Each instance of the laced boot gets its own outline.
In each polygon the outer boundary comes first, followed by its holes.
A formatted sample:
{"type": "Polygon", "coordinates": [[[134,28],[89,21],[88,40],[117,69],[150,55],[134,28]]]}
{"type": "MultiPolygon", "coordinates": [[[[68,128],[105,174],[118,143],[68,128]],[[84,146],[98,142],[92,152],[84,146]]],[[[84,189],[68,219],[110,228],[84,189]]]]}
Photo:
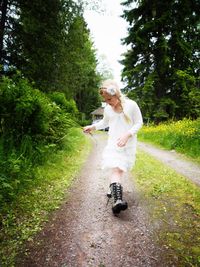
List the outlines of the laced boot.
{"type": "Polygon", "coordinates": [[[126,210],[128,206],[127,202],[122,200],[123,194],[123,189],[120,183],[113,183],[110,185],[111,193],[112,198],[113,196],[113,201],[112,210],[114,214],[116,214],[120,213],[121,210],[126,210]]]}

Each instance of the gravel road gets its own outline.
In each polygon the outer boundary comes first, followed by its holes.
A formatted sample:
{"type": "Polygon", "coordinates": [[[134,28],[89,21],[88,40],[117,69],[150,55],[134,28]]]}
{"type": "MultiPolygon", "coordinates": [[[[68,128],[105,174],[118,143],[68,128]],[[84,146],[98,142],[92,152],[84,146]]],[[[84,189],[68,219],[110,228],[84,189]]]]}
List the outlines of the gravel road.
{"type": "MultiPolygon", "coordinates": [[[[161,261],[162,248],[157,248],[153,242],[151,236],[151,227],[149,223],[148,218],[139,196],[134,186],[134,177],[125,177],[124,182],[124,195],[129,204],[129,208],[118,216],[113,215],[111,209],[111,203],[107,203],[106,193],[109,185],[106,174],[100,169],[101,153],[106,141],[105,136],[97,134],[93,138],[94,145],[93,150],[82,170],[69,192],[65,201],[59,210],[56,211],[45,226],[42,232],[38,234],[34,240],[27,245],[29,255],[20,257],[16,266],[21,266],[62,267],[147,267],[167,267],[166,263],[161,261]]],[[[139,147],[145,148],[141,143],[139,147]]]]}
{"type": "Polygon", "coordinates": [[[138,148],[139,148],[148,153],[152,155],[165,164],[176,170],[176,172],[186,177],[192,181],[197,185],[200,186],[200,167],[199,165],[184,159],[181,155],[177,153],[173,150],[172,151],[168,151],[163,149],[159,149],[149,144],[138,142],[138,148]]]}

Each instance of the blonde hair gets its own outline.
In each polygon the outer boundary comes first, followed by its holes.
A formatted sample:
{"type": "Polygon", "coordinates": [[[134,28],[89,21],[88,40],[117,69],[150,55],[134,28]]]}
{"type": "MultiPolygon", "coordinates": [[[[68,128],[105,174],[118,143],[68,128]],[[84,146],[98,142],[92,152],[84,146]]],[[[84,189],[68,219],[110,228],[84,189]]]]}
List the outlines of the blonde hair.
{"type": "Polygon", "coordinates": [[[127,114],[125,114],[124,109],[124,104],[126,96],[122,93],[119,87],[119,86],[116,81],[109,79],[104,81],[103,81],[101,86],[100,89],[100,95],[104,96],[103,97],[107,95],[112,95],[110,96],[116,95],[118,98],[120,102],[122,109],[122,111],[124,115],[126,122],[129,123],[131,122],[131,120],[127,114]],[[114,94],[110,94],[108,88],[112,88],[111,90],[115,89],[114,90],[114,94]]]}

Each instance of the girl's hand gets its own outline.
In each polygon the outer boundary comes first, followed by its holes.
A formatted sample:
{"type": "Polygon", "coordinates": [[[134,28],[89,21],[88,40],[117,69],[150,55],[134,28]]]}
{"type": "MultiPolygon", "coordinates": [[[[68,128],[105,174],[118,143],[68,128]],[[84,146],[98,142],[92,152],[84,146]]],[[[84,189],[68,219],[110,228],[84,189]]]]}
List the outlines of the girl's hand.
{"type": "Polygon", "coordinates": [[[92,130],[95,130],[95,126],[91,125],[83,127],[83,132],[86,133],[91,133],[92,130]]]}
{"type": "Polygon", "coordinates": [[[127,133],[125,134],[118,139],[117,141],[117,145],[120,147],[124,147],[129,139],[132,135],[129,133],[127,133]]]}

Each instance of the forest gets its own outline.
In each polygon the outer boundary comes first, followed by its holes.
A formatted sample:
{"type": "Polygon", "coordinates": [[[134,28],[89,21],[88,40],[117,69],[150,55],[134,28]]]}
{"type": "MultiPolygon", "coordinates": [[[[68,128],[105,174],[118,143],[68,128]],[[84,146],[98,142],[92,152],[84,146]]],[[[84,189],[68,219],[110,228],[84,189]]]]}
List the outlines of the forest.
{"type": "MultiPolygon", "coordinates": [[[[41,229],[40,221],[43,214],[57,208],[63,192],[54,190],[54,185],[58,183],[61,188],[69,187],[69,181],[61,174],[63,170],[70,173],[76,168],[80,167],[82,154],[85,149],[85,140],[82,133],[81,127],[91,122],[91,112],[102,104],[97,90],[102,80],[108,78],[109,74],[106,68],[101,74],[98,70],[99,59],[87,24],[84,18],[84,9],[89,6],[98,9],[98,1],[92,0],[37,0],[33,1],[23,0],[0,0],[0,222],[2,250],[0,256],[10,267],[22,243],[31,238],[34,233],[41,229]],[[46,211],[41,211],[41,206],[46,211]]],[[[189,151],[189,156],[199,157],[200,73],[199,65],[200,59],[200,40],[199,36],[200,28],[200,0],[154,0],[150,1],[144,0],[125,0],[121,2],[123,12],[122,17],[128,22],[127,36],[120,41],[127,49],[120,60],[123,67],[121,77],[124,87],[120,89],[130,98],[138,103],[142,111],[145,125],[141,137],[153,141],[160,139],[159,143],[164,143],[167,148],[174,149],[178,148],[180,152],[189,151]],[[170,137],[173,142],[169,144],[170,137]]]]}
{"type": "MultiPolygon", "coordinates": [[[[98,87],[105,74],[97,72],[98,61],[89,30],[83,16],[84,8],[84,2],[57,0],[39,1],[31,2],[23,0],[15,1],[1,0],[0,53],[0,151],[0,160],[1,172],[0,181],[1,187],[0,192],[1,200],[11,198],[23,183],[19,174],[23,172],[24,180],[29,180],[30,169],[44,160],[45,154],[61,148],[69,129],[73,126],[83,125],[90,121],[90,113],[101,104],[98,94],[98,87]]],[[[200,5],[199,1],[195,0],[179,1],[173,0],[165,2],[161,1],[129,1],[122,2],[124,10],[123,17],[129,23],[128,34],[122,41],[128,48],[121,63],[123,64],[122,79],[126,85],[122,90],[131,98],[136,100],[140,105],[145,122],[152,122],[157,123],[172,119],[176,120],[186,118],[195,119],[199,117],[200,92],[199,87],[199,32],[200,26],[198,12],[200,5]]]]}
{"type": "Polygon", "coordinates": [[[47,155],[55,153],[63,147],[71,127],[78,127],[90,118],[90,112],[99,106],[98,86],[102,76],[96,71],[97,61],[90,34],[83,16],[83,5],[74,1],[49,0],[32,2],[24,0],[15,1],[3,0],[1,4],[0,51],[0,133],[0,201],[11,201],[20,190],[33,179],[32,169],[39,164],[40,165],[44,162],[47,155]]]}
{"type": "MultiPolygon", "coordinates": [[[[98,94],[98,87],[106,75],[97,71],[98,61],[88,27],[83,15],[86,1],[60,0],[42,0],[38,1],[14,0],[1,0],[0,5],[0,116],[0,203],[11,203],[19,192],[24,191],[35,178],[34,168],[41,165],[48,160],[49,156],[57,153],[65,147],[70,148],[71,142],[71,128],[78,128],[91,122],[90,113],[100,105],[101,101],[98,94]]],[[[141,108],[145,123],[153,123],[157,124],[171,120],[180,120],[185,118],[196,120],[200,116],[199,64],[200,60],[199,43],[199,35],[200,25],[199,16],[200,4],[199,0],[137,1],[128,0],[122,2],[123,10],[123,17],[129,24],[127,36],[121,42],[128,47],[121,61],[123,66],[122,77],[125,87],[121,89],[132,99],[136,100],[141,108]]]]}
{"type": "Polygon", "coordinates": [[[198,117],[200,113],[199,105],[200,101],[199,80],[200,73],[199,64],[199,59],[200,55],[199,50],[200,45],[199,36],[200,24],[198,12],[199,13],[200,4],[198,0],[184,1],[180,0],[160,1],[134,1],[128,0],[123,3],[125,9],[123,17],[129,22],[128,35],[123,41],[127,46],[128,50],[124,56],[122,63],[124,67],[122,75],[122,79],[126,82],[126,90],[131,98],[136,99],[140,105],[146,122],[153,121],[157,123],[171,119],[181,119],[187,117],[194,119],[198,117]],[[136,7],[132,8],[134,2],[136,7]]]}

